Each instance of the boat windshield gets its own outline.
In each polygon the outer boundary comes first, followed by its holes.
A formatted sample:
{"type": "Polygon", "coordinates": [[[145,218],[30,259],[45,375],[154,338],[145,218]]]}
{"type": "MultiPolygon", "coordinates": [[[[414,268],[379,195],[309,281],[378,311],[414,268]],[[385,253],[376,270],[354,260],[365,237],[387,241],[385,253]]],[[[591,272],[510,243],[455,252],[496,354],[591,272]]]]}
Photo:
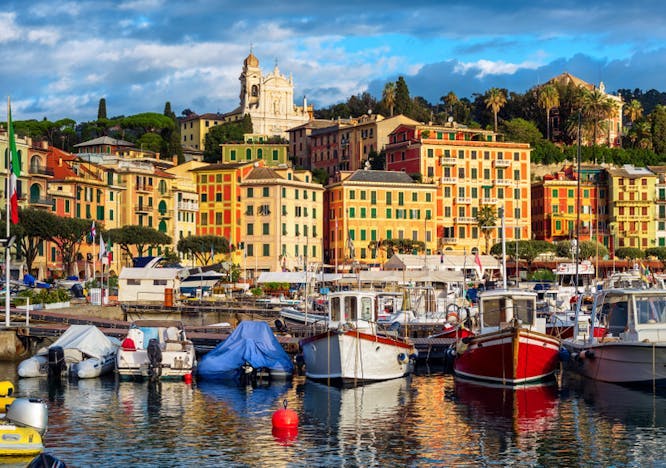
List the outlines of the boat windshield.
{"type": "Polygon", "coordinates": [[[373,320],[373,313],[374,307],[372,297],[360,297],[360,308],[359,305],[359,298],[350,294],[349,296],[331,298],[331,321],[354,321],[358,320],[371,321],[373,320]]]}
{"type": "Polygon", "coordinates": [[[483,300],[483,320],[484,326],[499,326],[502,322],[507,322],[515,318],[519,320],[524,324],[534,324],[535,308],[535,300],[531,298],[496,297],[483,300]]]}
{"type": "Polygon", "coordinates": [[[637,296],[635,299],[637,315],[637,324],[654,324],[658,323],[662,324],[666,324],[666,297],[658,296],[637,296]]]}
{"type": "Polygon", "coordinates": [[[610,335],[617,336],[621,333],[625,332],[628,326],[628,299],[626,296],[622,296],[610,301],[604,302],[601,311],[601,321],[607,328],[610,335]]]}

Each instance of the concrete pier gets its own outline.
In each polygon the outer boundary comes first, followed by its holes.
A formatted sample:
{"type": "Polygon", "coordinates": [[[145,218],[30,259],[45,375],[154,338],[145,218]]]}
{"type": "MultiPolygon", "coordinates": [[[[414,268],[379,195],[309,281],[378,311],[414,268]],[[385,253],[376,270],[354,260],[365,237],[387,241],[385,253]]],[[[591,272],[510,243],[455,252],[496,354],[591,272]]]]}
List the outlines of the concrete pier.
{"type": "Polygon", "coordinates": [[[13,360],[22,355],[26,352],[22,342],[17,336],[16,331],[11,329],[0,330],[0,360],[13,360]]]}

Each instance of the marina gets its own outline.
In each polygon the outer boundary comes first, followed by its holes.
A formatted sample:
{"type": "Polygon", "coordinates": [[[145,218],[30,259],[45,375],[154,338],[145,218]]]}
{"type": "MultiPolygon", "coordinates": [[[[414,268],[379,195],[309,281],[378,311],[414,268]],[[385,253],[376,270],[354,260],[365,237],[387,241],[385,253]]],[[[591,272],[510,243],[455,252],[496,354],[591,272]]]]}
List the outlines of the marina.
{"type": "Polygon", "coordinates": [[[413,376],[350,389],[333,388],[296,377],[293,382],[254,388],[206,382],[188,386],[182,382],[159,382],[155,384],[119,382],[112,378],[66,381],[52,389],[45,379],[17,379],[14,362],[0,362],[0,374],[15,382],[17,395],[43,398],[49,405],[49,429],[44,436],[45,450],[72,466],[169,466],[203,463],[209,466],[288,466],[299,465],[322,466],[430,466],[516,464],[523,466],[659,466],[664,464],[663,440],[666,436],[666,395],[591,381],[566,372],[556,384],[535,390],[524,388],[510,391],[463,382],[444,372],[420,367],[413,376]],[[286,398],[301,420],[296,438],[276,439],[271,429],[271,416],[286,398]],[[133,450],[126,450],[130,440],[133,450]]]}

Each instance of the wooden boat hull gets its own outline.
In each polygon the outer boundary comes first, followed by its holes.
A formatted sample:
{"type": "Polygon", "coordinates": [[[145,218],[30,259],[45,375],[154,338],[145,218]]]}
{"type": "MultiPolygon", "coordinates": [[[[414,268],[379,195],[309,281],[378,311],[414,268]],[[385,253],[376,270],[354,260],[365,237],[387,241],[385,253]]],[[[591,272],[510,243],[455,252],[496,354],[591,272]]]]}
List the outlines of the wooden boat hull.
{"type": "Polygon", "coordinates": [[[600,381],[621,384],[655,384],[661,386],[666,385],[666,343],[605,341],[602,339],[600,343],[590,344],[568,340],[563,341],[565,348],[571,353],[570,367],[581,374],[589,378],[600,381]]]}
{"type": "Polygon", "coordinates": [[[457,353],[454,362],[454,374],[467,378],[506,385],[517,385],[545,380],[553,376],[559,366],[560,339],[527,329],[513,327],[502,330],[466,338],[458,342],[456,349],[457,353]]]}
{"type": "Polygon", "coordinates": [[[331,330],[321,334],[302,340],[301,345],[306,368],[306,376],[314,380],[329,381],[346,385],[351,384],[387,380],[402,377],[412,372],[413,368],[411,356],[415,354],[415,350],[412,344],[401,340],[371,334],[352,329],[343,331],[331,330]]]}

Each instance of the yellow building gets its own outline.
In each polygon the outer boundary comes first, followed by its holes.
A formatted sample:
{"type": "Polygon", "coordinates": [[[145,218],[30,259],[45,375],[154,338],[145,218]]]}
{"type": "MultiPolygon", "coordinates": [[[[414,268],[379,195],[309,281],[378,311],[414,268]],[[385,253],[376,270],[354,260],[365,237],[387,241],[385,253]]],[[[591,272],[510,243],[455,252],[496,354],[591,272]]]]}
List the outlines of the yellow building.
{"type": "Polygon", "coordinates": [[[656,190],[656,194],[655,201],[656,205],[654,209],[655,217],[655,223],[656,246],[659,247],[666,247],[666,166],[648,166],[648,168],[657,175],[656,190]]]}
{"type": "Polygon", "coordinates": [[[228,163],[244,162],[258,160],[262,160],[269,166],[283,165],[289,163],[288,152],[288,148],[289,144],[280,137],[273,137],[266,135],[246,134],[244,137],[244,143],[225,143],[220,145],[221,149],[221,162],[228,163]]]}
{"type": "Polygon", "coordinates": [[[338,179],[326,186],[326,227],[325,240],[327,247],[325,261],[338,267],[345,265],[349,267],[356,263],[368,265],[380,265],[386,260],[386,252],[377,245],[383,240],[401,239],[425,242],[427,254],[437,250],[436,227],[435,219],[437,186],[432,184],[421,184],[416,182],[408,175],[402,172],[359,170],[352,172],[341,172],[338,179]]]}
{"type": "Polygon", "coordinates": [[[310,272],[323,262],[323,210],[324,186],[314,183],[310,172],[286,167],[278,168],[254,167],[242,181],[242,240],[244,244],[246,257],[243,267],[249,274],[245,277],[256,277],[261,271],[304,270],[306,266],[310,272]]]}
{"type": "Polygon", "coordinates": [[[224,123],[233,122],[242,119],[242,115],[237,113],[221,114],[217,113],[207,113],[202,115],[192,114],[188,116],[180,122],[181,144],[185,147],[189,147],[197,150],[201,150],[205,149],[205,136],[211,128],[224,123]]]}
{"type": "Polygon", "coordinates": [[[658,176],[647,168],[637,168],[631,165],[625,165],[620,168],[609,169],[609,215],[611,231],[614,238],[614,248],[630,247],[644,249],[656,247],[655,203],[657,194],[656,190],[658,176]]]}
{"type": "MultiPolygon", "coordinates": [[[[451,122],[443,126],[401,124],[389,136],[390,141],[386,148],[386,168],[393,171],[403,171],[421,178],[422,182],[438,186],[436,214],[438,250],[471,251],[475,249],[486,252],[486,238],[476,218],[480,210],[490,207],[497,217],[503,208],[507,240],[531,239],[530,212],[531,201],[530,188],[530,144],[499,141],[498,135],[491,131],[472,129],[451,122]]],[[[490,232],[489,247],[500,240],[499,218],[494,229],[490,232]]]]}

